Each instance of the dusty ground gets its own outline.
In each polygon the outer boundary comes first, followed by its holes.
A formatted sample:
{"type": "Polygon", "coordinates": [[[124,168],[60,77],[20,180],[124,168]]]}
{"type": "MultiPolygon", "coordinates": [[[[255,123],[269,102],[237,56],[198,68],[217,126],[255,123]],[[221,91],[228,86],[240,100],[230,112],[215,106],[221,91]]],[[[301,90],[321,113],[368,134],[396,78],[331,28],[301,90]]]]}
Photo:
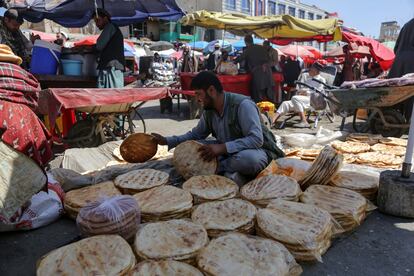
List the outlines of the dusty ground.
{"type": "MultiPolygon", "coordinates": [[[[333,245],[323,257],[323,263],[303,264],[304,275],[363,275],[367,276],[392,275],[414,275],[414,220],[405,219],[388,216],[375,211],[367,219],[356,231],[334,241],[333,245]]],[[[0,276],[22,276],[35,274],[36,261],[43,255],[56,248],[77,240],[79,235],[74,222],[65,217],[48,226],[34,231],[7,233],[0,234],[0,276]]],[[[175,113],[167,115],[161,115],[156,103],[150,103],[141,110],[146,121],[149,132],[156,132],[166,135],[178,134],[187,131],[196,124],[197,120],[186,120],[184,115],[180,116],[175,113]]],[[[277,134],[292,132],[290,128],[282,131],[276,131],[277,134]]],[[[338,129],[338,123],[327,127],[334,130],[338,129]]],[[[307,131],[315,134],[316,130],[308,130],[307,131]]],[[[184,107],[182,111],[186,113],[187,109],[184,107]]]]}

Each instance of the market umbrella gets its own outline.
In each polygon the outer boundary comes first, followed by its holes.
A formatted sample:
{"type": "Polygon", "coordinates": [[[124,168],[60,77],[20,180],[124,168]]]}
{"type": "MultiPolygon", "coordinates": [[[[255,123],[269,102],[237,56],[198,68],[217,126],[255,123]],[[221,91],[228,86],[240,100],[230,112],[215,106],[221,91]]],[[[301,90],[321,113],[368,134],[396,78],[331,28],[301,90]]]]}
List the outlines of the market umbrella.
{"type": "Polygon", "coordinates": [[[171,43],[164,41],[157,41],[159,42],[155,42],[150,45],[149,48],[152,51],[160,51],[169,50],[174,48],[174,45],[171,43]]]}
{"type": "MultiPolygon", "coordinates": [[[[232,43],[232,45],[235,49],[239,51],[243,49],[246,45],[244,41],[244,39],[242,39],[238,41],[232,43]]],[[[262,45],[264,41],[263,39],[254,38],[253,40],[254,44],[258,44],[262,45]]]]}
{"type": "Polygon", "coordinates": [[[208,42],[204,41],[194,41],[196,42],[191,42],[187,44],[193,49],[197,49],[202,50],[206,47],[208,46],[208,42]]]}
{"type": "Polygon", "coordinates": [[[209,42],[207,46],[204,48],[203,52],[206,54],[214,52],[214,50],[215,44],[219,44],[221,48],[227,51],[228,53],[232,53],[233,51],[233,47],[230,42],[229,42],[225,40],[214,40],[210,42],[209,42]]]}
{"type": "Polygon", "coordinates": [[[286,55],[296,57],[301,57],[302,59],[309,58],[315,58],[314,54],[310,51],[304,47],[300,45],[290,45],[286,46],[279,48],[280,51],[286,55]]]}
{"type": "Polygon", "coordinates": [[[303,47],[307,50],[311,52],[313,54],[313,58],[316,59],[320,59],[324,56],[323,55],[319,50],[312,46],[308,46],[304,45],[305,46],[301,46],[303,47]]]}

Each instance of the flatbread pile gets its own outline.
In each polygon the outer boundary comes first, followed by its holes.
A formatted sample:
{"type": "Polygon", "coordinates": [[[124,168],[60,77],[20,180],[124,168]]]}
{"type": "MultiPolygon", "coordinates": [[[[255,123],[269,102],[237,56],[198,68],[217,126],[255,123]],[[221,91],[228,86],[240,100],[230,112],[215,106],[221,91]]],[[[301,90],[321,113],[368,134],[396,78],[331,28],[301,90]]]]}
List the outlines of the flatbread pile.
{"type": "Polygon", "coordinates": [[[323,185],[313,185],[304,192],[300,198],[303,203],[314,205],[328,211],[341,226],[344,232],[352,230],[361,224],[366,215],[367,201],[363,196],[356,192],[347,189],[323,185]]]}
{"type": "Polygon", "coordinates": [[[133,196],[138,202],[141,212],[142,220],[145,222],[161,221],[180,218],[189,217],[193,206],[193,200],[192,196],[188,191],[169,185],[162,185],[136,194],[133,196]]]}
{"type": "MultiPolygon", "coordinates": [[[[268,166],[274,165],[271,168],[271,172],[270,174],[275,174],[284,175],[292,178],[298,181],[302,179],[306,173],[310,168],[312,164],[312,163],[306,161],[293,158],[281,158],[270,162],[272,163],[268,166]]],[[[262,173],[260,173],[258,177],[264,176],[269,174],[262,173]]]]}
{"type": "Polygon", "coordinates": [[[406,147],[408,142],[406,139],[391,137],[386,137],[388,138],[383,138],[379,140],[380,143],[393,146],[399,146],[406,147]]]}
{"type": "Polygon", "coordinates": [[[127,137],[122,143],[120,147],[120,154],[124,160],[130,163],[142,163],[147,161],[154,157],[157,151],[157,143],[153,136],[148,134],[142,133],[136,133],[127,137]]]}
{"type": "Polygon", "coordinates": [[[140,214],[138,205],[135,199],[131,196],[126,196],[122,195],[104,199],[89,204],[82,208],[79,213],[76,220],[79,229],[83,236],[90,236],[106,234],[117,234],[129,241],[134,237],[138,229],[140,222],[140,214]]]}
{"type": "Polygon", "coordinates": [[[194,176],[201,175],[213,175],[216,173],[218,166],[218,160],[213,160],[209,162],[205,161],[201,156],[199,150],[202,146],[202,144],[195,141],[187,141],[180,144],[175,148],[173,158],[173,164],[175,168],[185,179],[189,179],[194,176]]]}
{"type": "Polygon", "coordinates": [[[388,154],[392,154],[398,156],[404,156],[406,152],[406,147],[402,146],[390,145],[380,143],[372,146],[371,149],[372,151],[377,152],[388,154]]]}
{"type": "Polygon", "coordinates": [[[339,171],[342,166],[343,161],[343,157],[340,153],[330,146],[325,146],[303,178],[299,182],[300,186],[305,189],[311,185],[319,184],[324,185],[328,184],[334,175],[339,171]]]}
{"type": "Polygon", "coordinates": [[[278,199],[273,201],[264,209],[259,210],[257,214],[257,234],[261,236],[273,239],[285,245],[288,250],[292,253],[297,261],[313,261],[317,260],[321,261],[321,256],[330,248],[334,225],[331,216],[329,212],[315,206],[307,204],[286,201],[278,199]]]}
{"type": "Polygon", "coordinates": [[[292,201],[298,201],[299,197],[302,192],[299,185],[295,179],[282,175],[269,175],[254,180],[250,182],[243,186],[241,190],[241,194],[242,198],[247,200],[260,207],[266,207],[269,202],[275,199],[282,199],[292,201]]]}
{"type": "Polygon", "coordinates": [[[344,142],[340,141],[332,141],[331,146],[342,153],[355,154],[366,152],[370,151],[370,145],[366,143],[348,141],[344,142]]]}
{"type": "Polygon", "coordinates": [[[56,275],[124,275],[134,268],[136,261],[134,254],[130,246],[124,239],[117,235],[100,235],[81,240],[75,243],[70,244],[55,250],[43,257],[38,264],[37,271],[37,276],[56,275]]]}
{"type": "Polygon", "coordinates": [[[295,148],[287,150],[285,152],[286,157],[287,157],[304,160],[307,161],[314,161],[319,154],[322,149],[323,148],[312,148],[308,149],[304,148],[295,148]]]}
{"type": "Polygon", "coordinates": [[[193,210],[191,218],[193,222],[203,225],[210,237],[216,237],[225,232],[235,231],[247,234],[251,234],[254,230],[254,221],[256,213],[256,207],[249,202],[241,199],[227,199],[229,200],[209,202],[199,205],[193,210]]]}
{"type": "Polygon", "coordinates": [[[134,247],[136,253],[142,260],[151,259],[155,260],[168,259],[182,261],[189,263],[192,263],[198,252],[208,244],[208,236],[206,231],[202,225],[194,223],[183,219],[179,220],[171,220],[163,222],[158,222],[146,224],[137,232],[134,247]]]}
{"type": "Polygon", "coordinates": [[[374,145],[378,143],[383,137],[381,135],[377,135],[365,133],[352,133],[348,135],[346,139],[347,141],[356,142],[365,143],[369,145],[374,145]]]}
{"type": "Polygon", "coordinates": [[[294,258],[283,245],[273,240],[256,237],[238,233],[229,233],[212,240],[206,248],[201,251],[197,258],[198,267],[206,275],[235,276],[233,275],[248,276],[279,275],[300,275],[302,271],[301,267],[297,264],[294,258]]]}
{"type": "Polygon", "coordinates": [[[357,158],[356,163],[369,166],[380,168],[398,168],[402,165],[403,161],[403,158],[391,154],[376,152],[368,152],[364,153],[358,154],[357,158]]]}
{"type": "Polygon", "coordinates": [[[169,174],[165,172],[157,170],[151,169],[138,169],[140,170],[135,170],[119,176],[115,178],[114,182],[117,188],[124,194],[135,194],[146,190],[155,187],[167,184],[169,180],[169,174]]]}
{"type": "Polygon", "coordinates": [[[112,181],[109,181],[85,187],[67,192],[65,197],[64,204],[64,208],[68,216],[75,220],[81,208],[85,207],[86,205],[97,201],[102,198],[116,196],[121,194],[112,181]]]}
{"type": "Polygon", "coordinates": [[[344,188],[355,191],[362,195],[367,199],[371,201],[375,201],[376,199],[379,183],[379,178],[376,176],[368,174],[362,172],[348,171],[340,171],[331,181],[330,185],[337,187],[344,188]]]}
{"type": "Polygon", "coordinates": [[[195,204],[211,201],[220,200],[224,200],[228,199],[233,198],[238,194],[239,188],[237,184],[231,180],[225,177],[217,175],[210,175],[206,176],[195,176],[184,182],[183,189],[189,192],[193,195],[195,204]]]}
{"type": "Polygon", "coordinates": [[[186,263],[181,262],[172,260],[166,260],[158,261],[148,260],[139,263],[135,266],[134,270],[127,275],[132,276],[203,276],[203,274],[196,268],[186,263]]]}

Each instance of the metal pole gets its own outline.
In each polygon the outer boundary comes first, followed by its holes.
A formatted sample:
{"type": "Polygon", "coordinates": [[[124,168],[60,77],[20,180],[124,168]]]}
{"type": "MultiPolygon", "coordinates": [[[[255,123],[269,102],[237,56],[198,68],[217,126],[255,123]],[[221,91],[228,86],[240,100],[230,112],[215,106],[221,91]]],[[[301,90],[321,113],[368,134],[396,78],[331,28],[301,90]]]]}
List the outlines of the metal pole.
{"type": "Polygon", "coordinates": [[[102,8],[102,9],[106,9],[105,8],[104,0],[101,0],[102,8]]]}
{"type": "Polygon", "coordinates": [[[406,151],[405,159],[402,168],[402,172],[401,176],[404,178],[410,178],[412,165],[412,160],[414,148],[414,112],[412,112],[411,117],[411,118],[408,141],[406,151]]]}

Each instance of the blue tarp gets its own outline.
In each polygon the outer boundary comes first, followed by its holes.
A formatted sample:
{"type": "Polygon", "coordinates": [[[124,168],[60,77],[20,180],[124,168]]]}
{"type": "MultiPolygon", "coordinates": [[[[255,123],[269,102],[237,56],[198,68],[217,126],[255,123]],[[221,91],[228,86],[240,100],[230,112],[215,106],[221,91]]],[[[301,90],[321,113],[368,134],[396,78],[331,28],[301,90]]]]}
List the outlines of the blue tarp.
{"type": "Polygon", "coordinates": [[[229,42],[225,40],[214,40],[210,42],[209,42],[207,46],[204,48],[203,52],[206,54],[210,53],[214,51],[214,45],[218,43],[222,49],[225,49],[228,53],[232,53],[233,52],[233,48],[230,42],[229,42]]]}
{"type": "MultiPolygon", "coordinates": [[[[175,0],[97,0],[98,7],[102,7],[102,1],[104,2],[104,7],[112,16],[112,21],[118,25],[123,26],[144,21],[150,18],[154,18],[168,20],[177,20],[185,14],[176,3],[175,0]]],[[[58,6],[50,10],[38,6],[32,7],[27,7],[23,10],[21,6],[17,8],[21,9],[21,13],[26,20],[30,22],[39,22],[45,19],[49,19],[65,27],[83,27],[91,20],[95,7],[95,0],[67,0],[58,6]]]]}
{"type": "Polygon", "coordinates": [[[206,46],[207,48],[208,42],[204,41],[197,41],[193,42],[194,41],[188,43],[188,44],[191,48],[196,49],[204,49],[206,46]]]}
{"type": "MultiPolygon", "coordinates": [[[[238,51],[242,50],[246,45],[245,44],[244,39],[240,40],[236,42],[232,43],[233,47],[238,51]]],[[[254,38],[254,44],[257,44],[262,45],[264,41],[265,40],[254,38]]]]}

